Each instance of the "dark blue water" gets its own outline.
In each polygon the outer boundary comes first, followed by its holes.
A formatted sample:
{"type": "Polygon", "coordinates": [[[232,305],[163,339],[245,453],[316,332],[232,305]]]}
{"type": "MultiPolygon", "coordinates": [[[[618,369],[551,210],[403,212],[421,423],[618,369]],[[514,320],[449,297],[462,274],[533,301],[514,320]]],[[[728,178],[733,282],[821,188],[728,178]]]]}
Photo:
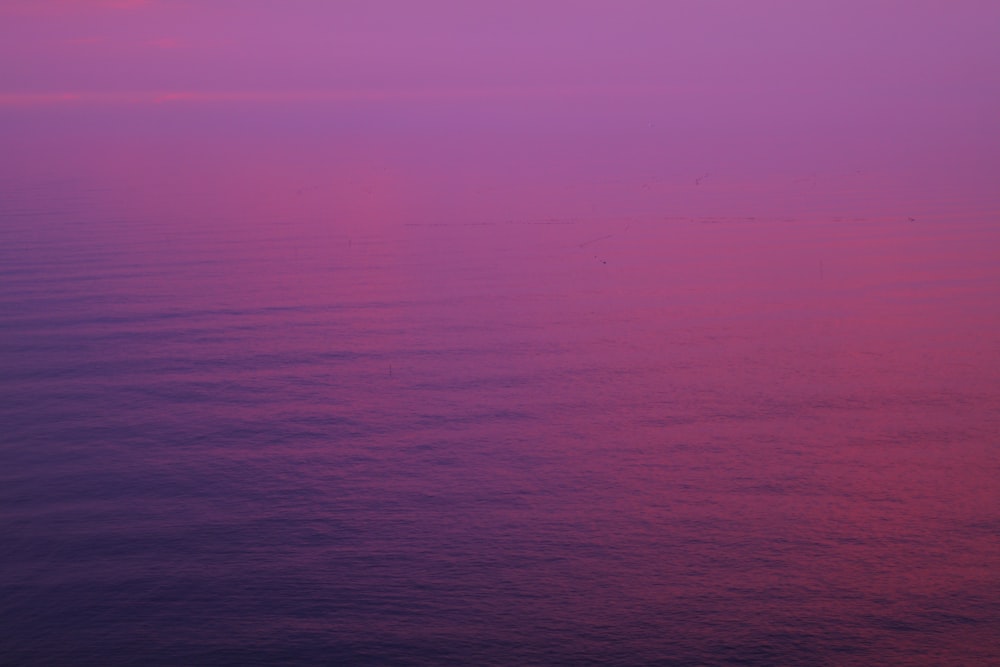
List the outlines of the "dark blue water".
{"type": "Polygon", "coordinates": [[[637,175],[555,170],[550,181],[506,170],[472,175],[460,149],[422,172],[418,152],[371,157],[240,137],[140,139],[137,130],[91,130],[97,138],[23,146],[0,183],[0,663],[12,665],[873,665],[974,665],[1000,662],[1000,219],[992,209],[955,200],[883,199],[842,177],[823,195],[801,196],[786,215],[771,190],[721,185],[708,196],[691,184],[650,186],[637,175]]]}

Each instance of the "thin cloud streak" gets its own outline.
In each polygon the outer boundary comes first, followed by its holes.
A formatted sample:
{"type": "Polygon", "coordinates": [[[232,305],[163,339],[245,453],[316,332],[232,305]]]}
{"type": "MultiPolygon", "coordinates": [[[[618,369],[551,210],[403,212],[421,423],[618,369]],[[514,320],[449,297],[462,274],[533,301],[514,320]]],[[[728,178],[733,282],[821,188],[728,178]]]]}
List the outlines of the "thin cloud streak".
{"type": "Polygon", "coordinates": [[[83,12],[108,10],[127,11],[152,8],[156,6],[154,0],[13,0],[6,0],[0,7],[0,15],[58,15],[70,12],[83,12]]]}
{"type": "Polygon", "coordinates": [[[665,88],[657,86],[624,85],[620,86],[593,86],[479,87],[431,88],[392,90],[279,91],[232,91],[216,92],[194,91],[100,92],[78,91],[31,93],[0,93],[0,106],[44,106],[68,104],[146,104],[220,102],[251,103],[275,103],[433,100],[492,99],[554,99],[571,97],[648,95],[665,93],[665,88]]]}

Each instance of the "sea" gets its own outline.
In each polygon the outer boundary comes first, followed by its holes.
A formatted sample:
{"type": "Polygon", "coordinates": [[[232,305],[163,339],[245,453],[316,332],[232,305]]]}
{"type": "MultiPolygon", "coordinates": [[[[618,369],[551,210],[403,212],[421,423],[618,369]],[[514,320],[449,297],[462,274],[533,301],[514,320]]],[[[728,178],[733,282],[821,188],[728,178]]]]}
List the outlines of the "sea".
{"type": "Polygon", "coordinates": [[[777,157],[769,138],[702,144],[639,114],[478,100],[345,103],[184,99],[154,103],[86,101],[2,109],[0,175],[0,664],[13,666],[390,665],[1000,665],[1000,202],[980,176],[806,137],[777,157]]]}

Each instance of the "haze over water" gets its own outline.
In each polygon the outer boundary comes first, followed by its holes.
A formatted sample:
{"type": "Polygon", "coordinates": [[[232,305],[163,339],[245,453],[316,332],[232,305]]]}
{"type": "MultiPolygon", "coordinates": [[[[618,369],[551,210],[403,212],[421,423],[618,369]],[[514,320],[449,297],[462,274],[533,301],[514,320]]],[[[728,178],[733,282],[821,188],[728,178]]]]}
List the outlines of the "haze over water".
{"type": "Polygon", "coordinates": [[[0,663],[16,665],[873,665],[967,665],[1000,663],[1000,234],[997,10],[992,3],[515,2],[487,8],[455,3],[183,2],[9,1],[0,15],[0,200],[0,663]]]}

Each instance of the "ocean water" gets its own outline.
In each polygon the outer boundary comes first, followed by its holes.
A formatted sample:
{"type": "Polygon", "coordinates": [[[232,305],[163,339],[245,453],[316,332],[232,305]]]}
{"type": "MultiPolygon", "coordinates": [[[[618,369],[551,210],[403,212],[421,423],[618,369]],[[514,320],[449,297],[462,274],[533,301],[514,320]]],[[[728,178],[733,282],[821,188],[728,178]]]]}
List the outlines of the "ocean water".
{"type": "Polygon", "coordinates": [[[7,665],[980,665],[1000,663],[1000,209],[937,177],[831,163],[823,171],[702,167],[692,146],[663,158],[639,129],[509,120],[482,111],[466,126],[428,111],[403,121],[383,110],[269,109],[252,113],[220,108],[6,110],[0,206],[0,663],[7,665]]]}

